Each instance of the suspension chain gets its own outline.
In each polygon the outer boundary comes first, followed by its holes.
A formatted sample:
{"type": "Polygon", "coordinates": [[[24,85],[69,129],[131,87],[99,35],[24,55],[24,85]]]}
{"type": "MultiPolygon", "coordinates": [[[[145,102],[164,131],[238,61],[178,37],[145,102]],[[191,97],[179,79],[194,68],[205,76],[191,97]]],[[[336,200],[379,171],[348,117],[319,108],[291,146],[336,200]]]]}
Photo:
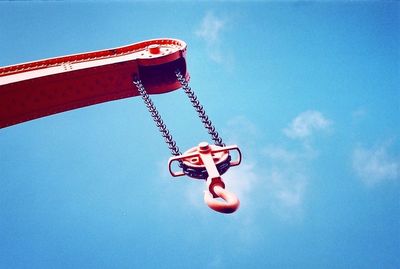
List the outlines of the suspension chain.
{"type": "MultiPolygon", "coordinates": [[[[141,96],[152,117],[170,150],[173,156],[177,156],[182,154],[179,149],[176,143],[162,119],[156,107],[147,93],[144,87],[142,82],[139,78],[135,78],[133,82],[141,96]]],[[[176,76],[181,85],[196,111],[197,111],[199,117],[210,135],[212,139],[215,143],[215,145],[223,147],[225,145],[222,140],[211,121],[207,115],[203,107],[200,103],[197,97],[179,70],[176,71],[176,76]]]]}
{"type": "Polygon", "coordinates": [[[182,155],[175,141],[164,123],[156,107],[147,93],[140,79],[139,78],[135,78],[133,82],[137,88],[153,119],[159,129],[159,130],[163,137],[171,152],[174,156],[182,155]]]}
{"type": "Polygon", "coordinates": [[[199,117],[210,135],[213,141],[214,139],[215,145],[219,146],[224,147],[225,145],[222,140],[212,123],[211,121],[206,114],[206,113],[203,107],[200,103],[197,97],[182,74],[181,74],[179,70],[178,69],[175,73],[178,81],[179,81],[186,94],[190,100],[193,106],[197,112],[199,117]]]}

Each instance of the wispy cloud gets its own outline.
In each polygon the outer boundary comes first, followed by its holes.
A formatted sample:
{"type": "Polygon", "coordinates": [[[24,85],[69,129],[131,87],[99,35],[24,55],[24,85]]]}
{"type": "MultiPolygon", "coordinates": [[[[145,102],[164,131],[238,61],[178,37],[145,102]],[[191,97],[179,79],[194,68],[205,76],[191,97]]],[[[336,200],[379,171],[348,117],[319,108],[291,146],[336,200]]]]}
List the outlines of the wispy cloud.
{"type": "Polygon", "coordinates": [[[249,199],[254,187],[258,185],[259,176],[255,173],[255,164],[251,162],[246,162],[237,167],[233,167],[231,171],[227,172],[224,176],[224,179],[226,183],[226,188],[230,190],[237,195],[241,199],[242,203],[242,207],[252,206],[251,199],[249,199]]]}
{"type": "Polygon", "coordinates": [[[224,135],[226,135],[226,142],[232,144],[239,144],[247,150],[250,150],[255,147],[254,142],[258,139],[261,132],[257,126],[251,121],[247,118],[243,116],[236,116],[227,121],[226,126],[222,130],[224,135]]]}
{"type": "Polygon", "coordinates": [[[353,168],[361,180],[368,186],[373,186],[382,182],[393,179],[398,179],[400,175],[400,161],[394,157],[389,154],[389,144],[385,144],[377,147],[367,148],[359,146],[353,150],[352,158],[352,162],[353,168]]]}
{"type": "MultiPolygon", "coordinates": [[[[248,223],[253,223],[259,211],[269,212],[283,220],[297,220],[302,218],[307,189],[311,180],[312,161],[316,158],[315,150],[309,144],[299,143],[287,143],[291,146],[271,144],[263,144],[260,140],[261,132],[253,122],[244,116],[237,116],[227,122],[226,128],[222,128],[222,134],[226,143],[234,142],[238,144],[244,154],[241,166],[231,167],[223,177],[226,184],[226,189],[236,194],[241,201],[241,208],[237,214],[248,223]]],[[[195,180],[185,183],[185,196],[188,205],[201,211],[207,212],[202,197],[202,190],[206,189],[205,183],[195,180]]],[[[246,234],[242,234],[242,238],[247,238],[246,234]]]]}
{"type": "Polygon", "coordinates": [[[296,169],[287,169],[275,168],[267,177],[269,193],[271,194],[270,201],[271,199],[270,207],[272,211],[276,213],[280,216],[286,219],[289,218],[298,217],[302,213],[303,205],[305,197],[306,189],[309,179],[305,171],[296,171],[296,169]]]}
{"type": "Polygon", "coordinates": [[[354,120],[358,120],[364,118],[367,114],[367,112],[365,108],[361,107],[357,109],[352,112],[352,117],[354,120]]]}
{"type": "Polygon", "coordinates": [[[272,161],[277,161],[286,163],[290,163],[297,160],[299,158],[298,153],[285,149],[285,148],[274,145],[270,145],[264,149],[264,154],[272,161]]]}
{"type": "Polygon", "coordinates": [[[266,161],[269,165],[267,171],[265,179],[270,201],[269,206],[270,209],[284,219],[289,219],[301,217],[303,210],[307,186],[310,179],[309,172],[310,161],[312,157],[307,148],[301,147],[297,147],[294,149],[288,149],[282,146],[272,145],[268,145],[263,151],[266,161]]]}
{"type": "Polygon", "coordinates": [[[311,162],[316,156],[315,152],[309,144],[305,145],[303,143],[293,144],[289,147],[273,144],[261,144],[258,140],[261,132],[257,130],[257,126],[248,119],[242,116],[231,119],[228,123],[228,128],[224,129],[224,134],[228,134],[228,141],[236,141],[242,147],[245,155],[243,167],[233,168],[231,173],[227,174],[228,183],[243,201],[241,206],[261,210],[269,210],[281,218],[287,220],[291,220],[301,218],[310,177],[311,162]],[[246,153],[251,155],[247,158],[246,153]]]}
{"type": "Polygon", "coordinates": [[[211,268],[209,269],[216,268],[225,268],[224,260],[223,258],[224,256],[218,253],[216,254],[214,254],[214,256],[208,263],[206,267],[207,268],[211,268]]]}
{"type": "Polygon", "coordinates": [[[222,34],[226,28],[228,21],[228,19],[221,16],[217,16],[212,12],[207,12],[203,18],[199,26],[195,31],[195,35],[201,39],[205,44],[208,56],[213,61],[219,64],[223,64],[226,66],[232,67],[233,61],[233,57],[231,53],[229,48],[223,47],[224,43],[222,39],[222,34]]]}
{"type": "Polygon", "coordinates": [[[331,121],[324,117],[322,113],[318,111],[310,110],[301,113],[296,117],[293,120],[288,127],[283,130],[286,136],[293,139],[303,139],[312,136],[315,131],[325,130],[329,128],[332,123],[331,121]]]}
{"type": "Polygon", "coordinates": [[[201,38],[205,41],[210,44],[214,44],[219,42],[220,40],[220,35],[225,25],[226,21],[220,18],[217,18],[212,12],[208,12],[203,18],[203,19],[199,28],[195,32],[197,36],[201,38]]]}

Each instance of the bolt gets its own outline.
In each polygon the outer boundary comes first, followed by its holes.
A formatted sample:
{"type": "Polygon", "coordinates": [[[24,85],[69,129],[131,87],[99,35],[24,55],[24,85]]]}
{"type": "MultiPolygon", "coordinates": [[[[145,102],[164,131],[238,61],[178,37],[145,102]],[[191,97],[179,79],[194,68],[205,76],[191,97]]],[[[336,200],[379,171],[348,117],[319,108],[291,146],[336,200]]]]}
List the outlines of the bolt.
{"type": "Polygon", "coordinates": [[[210,150],[210,147],[208,143],[206,142],[201,142],[198,147],[199,147],[199,151],[204,153],[210,150]]]}
{"type": "Polygon", "coordinates": [[[154,45],[149,45],[148,47],[148,51],[152,54],[159,54],[160,52],[160,46],[157,44],[152,44],[154,45]]]}

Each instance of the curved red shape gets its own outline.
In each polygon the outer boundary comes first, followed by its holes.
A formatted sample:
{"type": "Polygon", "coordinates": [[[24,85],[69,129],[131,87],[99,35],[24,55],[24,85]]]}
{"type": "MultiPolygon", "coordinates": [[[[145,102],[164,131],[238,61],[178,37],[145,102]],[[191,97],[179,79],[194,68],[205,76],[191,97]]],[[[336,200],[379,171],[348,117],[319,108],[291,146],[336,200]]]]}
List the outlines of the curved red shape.
{"type": "Polygon", "coordinates": [[[214,198],[212,194],[208,191],[204,191],[204,200],[207,205],[212,209],[218,212],[228,214],[235,212],[238,208],[240,204],[240,202],[236,195],[226,190],[221,186],[216,185],[215,187],[214,185],[213,191],[218,195],[216,196],[220,198],[224,201],[220,201],[214,198]]]}
{"type": "Polygon", "coordinates": [[[100,103],[140,95],[132,82],[134,77],[139,76],[149,94],[161,94],[180,88],[180,84],[176,79],[175,72],[178,68],[188,81],[189,75],[186,68],[186,43],[180,40],[164,38],[145,41],[121,47],[48,59],[4,67],[0,67],[0,129],[9,126],[53,114],[100,103]]]}

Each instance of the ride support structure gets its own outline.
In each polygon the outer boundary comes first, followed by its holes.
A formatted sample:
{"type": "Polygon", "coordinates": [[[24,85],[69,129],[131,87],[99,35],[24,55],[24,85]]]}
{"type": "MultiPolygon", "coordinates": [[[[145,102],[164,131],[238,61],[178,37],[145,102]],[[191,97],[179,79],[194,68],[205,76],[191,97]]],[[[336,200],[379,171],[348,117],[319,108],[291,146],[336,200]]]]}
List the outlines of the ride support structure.
{"type": "Polygon", "coordinates": [[[231,167],[239,165],[243,156],[237,145],[225,146],[222,140],[198,99],[188,84],[190,78],[186,65],[186,43],[180,40],[168,38],[161,38],[144,41],[121,47],[42,60],[4,67],[0,67],[0,129],[57,113],[119,99],[137,96],[141,96],[173,156],[169,160],[168,165],[171,175],[177,177],[185,175],[197,179],[205,180],[207,187],[204,196],[204,201],[211,209],[223,213],[232,213],[236,211],[240,203],[238,198],[232,193],[226,190],[221,176],[231,167]],[[215,144],[213,146],[204,141],[182,154],[160,115],[149,95],[162,94],[179,89],[183,89],[215,144]],[[177,163],[180,171],[173,171],[172,163],[177,163]],[[233,162],[230,154],[235,151],[237,157],[233,162]]]}
{"type": "Polygon", "coordinates": [[[180,88],[180,83],[176,80],[174,72],[178,68],[182,71],[186,79],[189,80],[189,75],[186,71],[186,43],[180,40],[164,38],[145,41],[121,47],[42,60],[4,67],[0,67],[0,128],[6,127],[27,121],[54,114],[95,104],[139,95],[138,91],[132,85],[133,76],[139,76],[145,85],[149,94],[161,94],[180,88]]]}

